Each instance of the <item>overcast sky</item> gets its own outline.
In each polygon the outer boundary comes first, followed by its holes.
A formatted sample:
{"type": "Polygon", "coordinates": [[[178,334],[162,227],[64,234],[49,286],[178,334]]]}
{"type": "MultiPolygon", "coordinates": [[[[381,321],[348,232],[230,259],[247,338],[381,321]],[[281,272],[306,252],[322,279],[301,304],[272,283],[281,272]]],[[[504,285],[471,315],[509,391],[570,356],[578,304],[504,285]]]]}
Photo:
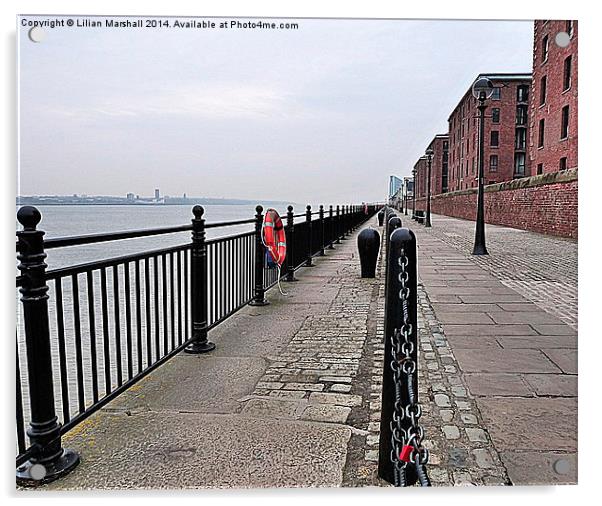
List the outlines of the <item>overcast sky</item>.
{"type": "Polygon", "coordinates": [[[385,199],[390,175],[406,176],[434,134],[446,132],[448,115],[479,72],[531,72],[532,59],[532,22],[446,21],[298,20],[298,30],[248,30],[63,28],[47,29],[43,43],[30,42],[26,28],[20,28],[20,194],[85,194],[123,195],[127,192],[150,196],[159,187],[162,194],[317,202],[344,202],[385,199]]]}

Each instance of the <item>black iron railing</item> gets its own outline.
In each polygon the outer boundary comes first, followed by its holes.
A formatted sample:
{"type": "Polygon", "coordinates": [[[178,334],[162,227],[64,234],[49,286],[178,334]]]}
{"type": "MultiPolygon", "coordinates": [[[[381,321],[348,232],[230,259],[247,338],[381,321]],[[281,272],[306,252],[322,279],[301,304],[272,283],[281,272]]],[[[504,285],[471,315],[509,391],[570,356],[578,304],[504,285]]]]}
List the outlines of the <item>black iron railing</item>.
{"type": "MultiPolygon", "coordinates": [[[[61,436],[179,352],[200,353],[211,351],[216,346],[208,340],[208,331],[248,304],[266,305],[265,292],[278,281],[278,270],[266,268],[262,238],[263,208],[258,205],[253,219],[205,224],[203,207],[195,205],[191,225],[43,240],[44,232],[36,228],[42,217],[36,208],[27,206],[20,209],[17,216],[24,229],[17,232],[17,248],[20,274],[15,281],[21,295],[22,309],[18,319],[16,357],[17,477],[23,482],[51,481],[72,469],[78,462],[78,455],[61,447],[61,436]],[[192,240],[181,245],[46,271],[45,250],[148,236],[178,233],[192,231],[192,240]],[[206,240],[206,229],[255,224],[249,232],[206,240]],[[32,469],[43,465],[43,477],[32,469]]],[[[308,205],[304,214],[294,215],[290,205],[286,216],[287,260],[280,277],[294,279],[295,270],[312,264],[312,257],[319,255],[373,215],[380,208],[374,204],[330,209],[327,215],[322,205],[316,213],[308,205]]]]}

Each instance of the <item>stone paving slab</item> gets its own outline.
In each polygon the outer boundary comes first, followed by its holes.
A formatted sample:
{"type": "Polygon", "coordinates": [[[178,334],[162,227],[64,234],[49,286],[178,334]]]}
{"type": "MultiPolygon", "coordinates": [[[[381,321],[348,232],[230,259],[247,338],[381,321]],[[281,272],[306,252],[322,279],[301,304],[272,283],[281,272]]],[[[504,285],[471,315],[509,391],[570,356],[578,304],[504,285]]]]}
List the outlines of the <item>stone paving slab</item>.
{"type": "Polygon", "coordinates": [[[81,453],[83,461],[73,472],[61,480],[47,485],[47,489],[153,489],[283,487],[333,487],[341,484],[347,446],[351,433],[349,428],[338,425],[279,420],[271,416],[254,418],[235,415],[215,415],[162,411],[141,413],[130,416],[113,414],[95,415],[65,438],[65,444],[81,453]]]}
{"type": "MultiPolygon", "coordinates": [[[[512,484],[576,483],[577,418],[576,281],[576,248],[563,241],[527,233],[518,241],[513,231],[502,227],[487,227],[491,243],[488,257],[471,256],[474,223],[435,216],[431,230],[411,223],[420,247],[419,276],[441,328],[441,335],[446,337],[471,396],[475,398],[482,431],[491,438],[495,453],[502,463],[512,484]],[[509,238],[513,247],[522,254],[521,260],[505,242],[509,238]],[[564,457],[568,462],[568,471],[557,465],[564,457]],[[494,323],[484,323],[487,316],[494,323]],[[568,265],[558,264],[565,259],[568,265]],[[460,265],[463,261],[473,265],[460,265]]],[[[472,429],[474,438],[482,437],[472,429]]]]}
{"type": "Polygon", "coordinates": [[[557,485],[570,483],[577,484],[577,453],[545,452],[501,452],[501,458],[508,471],[511,480],[515,483],[519,483],[523,485],[557,485]]]}
{"type": "Polygon", "coordinates": [[[479,406],[488,431],[499,450],[514,450],[517,446],[524,450],[541,451],[555,451],[559,450],[573,452],[577,451],[577,433],[575,424],[577,408],[576,398],[504,398],[494,397],[480,399],[479,406]]]}

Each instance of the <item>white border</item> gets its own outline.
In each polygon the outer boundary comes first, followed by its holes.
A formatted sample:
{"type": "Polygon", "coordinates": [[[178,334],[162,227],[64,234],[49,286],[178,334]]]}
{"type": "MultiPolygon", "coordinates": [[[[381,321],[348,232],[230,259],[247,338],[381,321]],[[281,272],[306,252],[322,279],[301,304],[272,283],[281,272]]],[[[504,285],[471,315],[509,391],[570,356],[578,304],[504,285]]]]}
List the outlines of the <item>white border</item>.
{"type": "MultiPolygon", "coordinates": [[[[504,0],[495,2],[470,2],[465,0],[392,3],[379,0],[362,1],[350,0],[340,3],[311,0],[293,2],[271,1],[224,1],[199,4],[179,0],[134,2],[125,0],[81,1],[5,0],[0,4],[3,48],[2,97],[5,114],[2,124],[3,190],[3,242],[2,298],[0,305],[4,327],[2,342],[4,401],[14,398],[12,343],[15,307],[12,285],[14,254],[12,239],[14,223],[14,199],[16,184],[16,70],[15,16],[20,13],[158,15],[317,17],[529,19],[579,19],[579,28],[580,174],[579,303],[580,311],[579,340],[579,487],[527,487],[420,490],[366,489],[318,490],[219,491],[95,494],[86,494],[86,501],[95,502],[110,500],[158,503],[175,495],[178,501],[259,502],[273,504],[304,504],[308,501],[344,501],[353,505],[379,501],[417,501],[436,504],[460,501],[464,504],[502,504],[542,500],[549,504],[579,501],[585,505],[595,492],[600,466],[599,398],[600,340],[602,333],[597,319],[600,284],[600,257],[597,238],[600,232],[598,204],[602,165],[594,137],[599,132],[600,106],[599,77],[600,20],[589,2],[504,0]]],[[[14,499],[13,409],[6,407],[2,419],[3,490],[9,499],[14,499]]],[[[82,502],[82,494],[41,495],[36,494],[21,500],[82,502]]],[[[520,434],[516,445],[520,448],[520,434]]]]}

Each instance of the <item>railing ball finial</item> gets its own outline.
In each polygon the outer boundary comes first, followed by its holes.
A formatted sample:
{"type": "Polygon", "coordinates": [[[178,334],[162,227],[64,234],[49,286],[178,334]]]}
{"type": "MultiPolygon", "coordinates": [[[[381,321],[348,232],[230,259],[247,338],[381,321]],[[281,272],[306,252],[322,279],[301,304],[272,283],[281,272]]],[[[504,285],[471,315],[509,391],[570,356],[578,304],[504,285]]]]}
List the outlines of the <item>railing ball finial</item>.
{"type": "Polygon", "coordinates": [[[259,215],[260,214],[263,212],[263,206],[261,205],[257,205],[255,209],[257,214],[259,215]]]}
{"type": "Polygon", "coordinates": [[[23,226],[25,230],[36,230],[37,225],[39,224],[42,218],[40,211],[36,207],[30,206],[23,206],[18,210],[17,214],[17,218],[19,222],[23,226]]]}
{"type": "Polygon", "coordinates": [[[287,208],[288,212],[292,212],[293,210],[293,206],[291,205],[290,204],[287,208]]]}
{"type": "Polygon", "coordinates": [[[204,214],[205,210],[204,210],[203,206],[199,205],[195,205],[193,208],[193,214],[196,220],[197,219],[202,219],[202,217],[204,214]]]}
{"type": "Polygon", "coordinates": [[[308,204],[306,207],[306,210],[309,212],[311,212],[311,205],[308,204]]]}

